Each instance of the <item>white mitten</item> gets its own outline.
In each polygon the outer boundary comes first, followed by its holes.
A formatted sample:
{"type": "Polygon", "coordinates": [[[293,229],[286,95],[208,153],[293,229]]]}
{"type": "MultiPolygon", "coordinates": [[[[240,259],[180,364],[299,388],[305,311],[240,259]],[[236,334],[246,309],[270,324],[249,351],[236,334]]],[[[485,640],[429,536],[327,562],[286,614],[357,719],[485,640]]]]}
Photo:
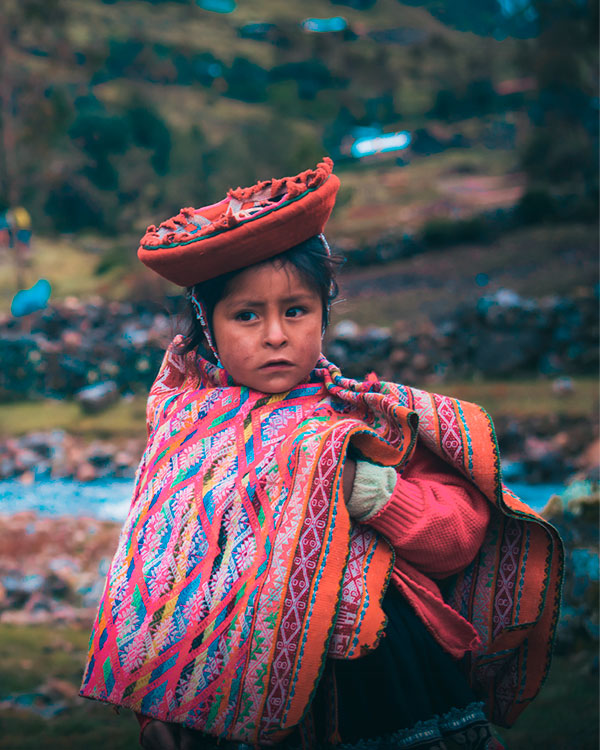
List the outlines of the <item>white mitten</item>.
{"type": "Polygon", "coordinates": [[[352,492],[346,504],[351,517],[359,521],[365,521],[376,514],[389,500],[395,487],[398,475],[394,468],[377,465],[365,460],[357,460],[355,477],[352,492]]]}

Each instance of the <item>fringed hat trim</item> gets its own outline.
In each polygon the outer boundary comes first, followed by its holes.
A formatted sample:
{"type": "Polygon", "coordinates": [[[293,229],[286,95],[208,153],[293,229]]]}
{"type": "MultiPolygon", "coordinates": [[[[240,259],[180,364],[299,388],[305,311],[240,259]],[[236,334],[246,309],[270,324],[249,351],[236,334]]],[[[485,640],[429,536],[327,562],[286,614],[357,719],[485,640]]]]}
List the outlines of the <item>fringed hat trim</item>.
{"type": "Polygon", "coordinates": [[[332,173],[333,161],[327,157],[314,168],[294,176],[260,182],[252,187],[231,189],[222,201],[198,209],[184,208],[174,217],[156,226],[149,226],[138,248],[140,260],[162,276],[181,286],[189,286],[219,275],[269,258],[312,236],[320,234],[332,210],[340,180],[332,173]]]}

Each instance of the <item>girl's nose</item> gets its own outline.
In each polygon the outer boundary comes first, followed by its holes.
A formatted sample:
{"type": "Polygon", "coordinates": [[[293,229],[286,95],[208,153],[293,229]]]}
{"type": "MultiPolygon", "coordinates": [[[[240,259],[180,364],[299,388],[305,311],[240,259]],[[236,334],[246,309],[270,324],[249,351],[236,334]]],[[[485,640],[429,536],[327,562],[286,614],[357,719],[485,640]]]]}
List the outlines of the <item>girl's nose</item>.
{"type": "Polygon", "coordinates": [[[265,330],[265,345],[273,347],[279,347],[287,343],[287,335],[283,321],[278,317],[274,316],[268,319],[267,318],[265,330]]]}

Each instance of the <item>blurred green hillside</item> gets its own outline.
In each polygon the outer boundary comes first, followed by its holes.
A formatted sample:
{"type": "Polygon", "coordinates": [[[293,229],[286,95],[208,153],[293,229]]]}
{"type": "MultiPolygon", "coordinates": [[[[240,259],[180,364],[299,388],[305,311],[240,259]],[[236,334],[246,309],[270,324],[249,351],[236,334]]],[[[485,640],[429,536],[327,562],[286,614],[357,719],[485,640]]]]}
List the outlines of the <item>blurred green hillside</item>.
{"type": "MultiPolygon", "coordinates": [[[[509,177],[493,189],[505,189],[504,204],[518,201],[521,194],[533,191],[538,214],[553,214],[563,203],[565,218],[594,219],[597,193],[596,4],[571,0],[534,1],[538,20],[535,36],[522,39],[457,30],[489,28],[493,0],[470,10],[460,3],[442,19],[435,3],[419,7],[394,0],[284,3],[276,0],[241,0],[232,14],[205,11],[193,0],[4,0],[0,42],[4,52],[0,61],[2,140],[0,144],[0,207],[23,205],[32,213],[35,231],[138,236],[147,225],[173,214],[182,206],[212,202],[229,187],[307,168],[327,153],[335,158],[344,183],[336,229],[351,237],[390,228],[388,204],[417,205],[417,210],[391,220],[392,228],[421,226],[431,214],[426,198],[437,194],[435,169],[428,167],[435,153],[442,172],[509,177]],[[389,132],[409,130],[413,146],[401,156],[353,160],[347,153],[360,127],[389,132]],[[365,191],[365,175],[385,163],[401,174],[406,164],[425,166],[420,181],[365,191]],[[348,24],[342,32],[307,33],[303,19],[342,16],[348,24]],[[459,23],[472,15],[473,24],[459,23]]],[[[436,204],[434,214],[455,216],[455,203],[447,196],[436,204]]]]}

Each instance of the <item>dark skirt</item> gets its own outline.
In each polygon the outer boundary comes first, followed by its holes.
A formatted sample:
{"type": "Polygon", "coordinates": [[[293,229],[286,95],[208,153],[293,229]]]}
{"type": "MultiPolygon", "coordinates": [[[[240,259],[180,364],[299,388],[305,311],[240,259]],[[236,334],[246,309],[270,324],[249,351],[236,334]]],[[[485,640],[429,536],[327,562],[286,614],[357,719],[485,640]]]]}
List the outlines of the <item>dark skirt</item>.
{"type": "MultiPolygon", "coordinates": [[[[477,700],[460,666],[433,638],[406,600],[394,586],[390,585],[383,601],[383,608],[388,618],[385,634],[374,653],[355,660],[329,659],[310,708],[303,722],[281,743],[275,746],[279,750],[319,750],[334,747],[338,750],[391,750],[398,747],[419,750],[449,750],[454,747],[463,750],[494,750],[503,747],[492,736],[482,703],[477,700]]],[[[242,743],[217,741],[198,733],[197,749],[244,750],[251,747],[242,743]]]]}
{"type": "Polygon", "coordinates": [[[327,747],[333,738],[342,742],[336,746],[341,750],[352,748],[401,748],[438,749],[456,746],[470,750],[481,750],[501,747],[492,737],[483,704],[477,700],[460,666],[434,639],[406,600],[391,584],[383,600],[383,608],[388,618],[385,634],[375,652],[356,660],[329,660],[312,705],[312,715],[300,730],[308,746],[327,747]]]}

